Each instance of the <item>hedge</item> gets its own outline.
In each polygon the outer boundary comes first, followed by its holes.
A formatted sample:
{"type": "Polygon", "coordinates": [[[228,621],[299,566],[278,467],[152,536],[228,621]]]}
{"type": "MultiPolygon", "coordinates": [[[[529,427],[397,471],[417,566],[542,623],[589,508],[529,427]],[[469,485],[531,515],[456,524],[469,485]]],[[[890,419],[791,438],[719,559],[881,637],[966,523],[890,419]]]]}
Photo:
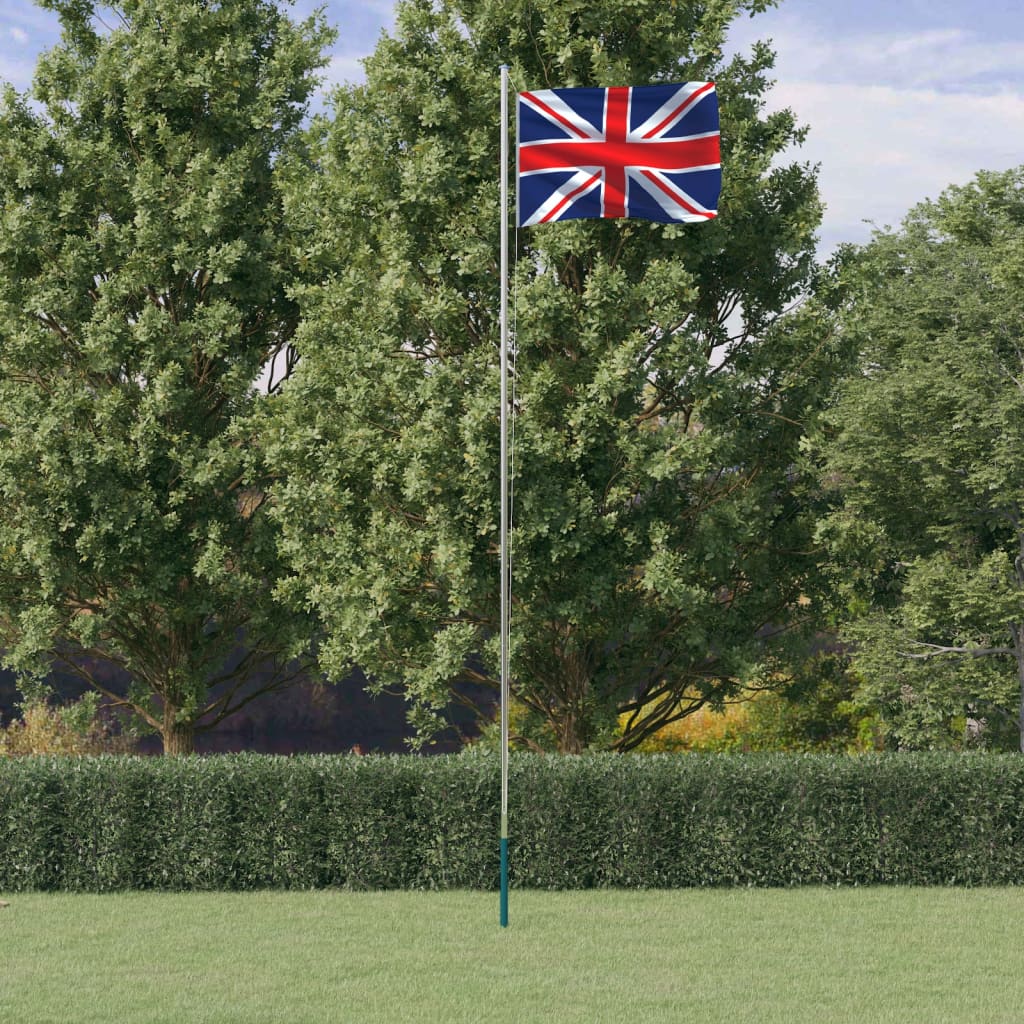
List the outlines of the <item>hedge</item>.
{"type": "MultiPolygon", "coordinates": [[[[1018,755],[681,755],[564,757],[516,754],[510,760],[510,876],[515,887],[549,888],[838,885],[843,884],[998,885],[1024,883],[1024,759],[1018,755]]],[[[31,890],[104,891],[129,889],[230,890],[265,888],[496,888],[499,774],[497,757],[473,753],[441,757],[272,756],[20,758],[0,761],[0,892],[31,890]]]]}

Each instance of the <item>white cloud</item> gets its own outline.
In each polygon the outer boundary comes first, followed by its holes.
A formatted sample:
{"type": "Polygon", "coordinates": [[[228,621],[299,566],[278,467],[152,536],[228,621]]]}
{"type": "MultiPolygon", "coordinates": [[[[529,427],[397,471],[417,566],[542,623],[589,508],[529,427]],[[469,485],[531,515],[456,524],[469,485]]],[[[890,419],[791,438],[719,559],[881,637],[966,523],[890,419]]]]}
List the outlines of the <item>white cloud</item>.
{"type": "Polygon", "coordinates": [[[28,60],[10,57],[0,52],[0,83],[11,83],[19,92],[23,92],[30,86],[34,72],[34,60],[28,60]]]}
{"type": "Polygon", "coordinates": [[[361,82],[365,80],[365,73],[362,62],[364,58],[348,55],[334,55],[324,72],[324,87],[327,91],[335,85],[346,83],[361,82]]]}
{"type": "Polygon", "coordinates": [[[773,89],[772,105],[790,106],[811,129],[807,142],[795,155],[800,159],[820,163],[820,188],[827,206],[821,246],[827,251],[842,240],[863,241],[871,231],[864,219],[883,225],[897,225],[910,207],[925,199],[937,197],[948,185],[967,183],[979,169],[1000,170],[1024,163],[1024,94],[980,95],[845,84],[787,81],[773,89]]]}
{"type": "Polygon", "coordinates": [[[966,183],[981,169],[1000,170],[1024,163],[1024,40],[981,41],[974,32],[960,28],[883,34],[876,31],[831,37],[809,25],[785,21],[768,31],[749,25],[732,39],[734,48],[745,48],[753,39],[769,36],[776,52],[775,85],[766,98],[770,108],[790,107],[810,130],[806,144],[786,157],[820,164],[819,188],[827,207],[821,232],[823,254],[842,241],[866,241],[872,228],[863,221],[896,226],[914,204],[939,195],[948,185],[966,183]]]}
{"type": "Polygon", "coordinates": [[[914,34],[904,35],[883,43],[882,51],[886,57],[890,58],[903,56],[921,51],[929,51],[938,46],[955,45],[963,43],[966,33],[959,29],[947,29],[943,30],[929,30],[914,34]]]}
{"type": "Polygon", "coordinates": [[[55,14],[27,2],[2,5],[0,11],[0,80],[13,84],[17,90],[24,92],[30,86],[39,53],[55,44],[59,36],[59,20],[55,14]]]}
{"type": "Polygon", "coordinates": [[[1024,38],[993,41],[963,28],[890,33],[873,32],[832,36],[792,21],[784,21],[766,33],[757,26],[746,26],[732,37],[734,45],[742,46],[767,33],[778,56],[776,71],[779,79],[792,78],[831,82],[879,83],[914,88],[933,88],[943,91],[990,90],[998,85],[1011,86],[1024,83],[1024,38]]]}

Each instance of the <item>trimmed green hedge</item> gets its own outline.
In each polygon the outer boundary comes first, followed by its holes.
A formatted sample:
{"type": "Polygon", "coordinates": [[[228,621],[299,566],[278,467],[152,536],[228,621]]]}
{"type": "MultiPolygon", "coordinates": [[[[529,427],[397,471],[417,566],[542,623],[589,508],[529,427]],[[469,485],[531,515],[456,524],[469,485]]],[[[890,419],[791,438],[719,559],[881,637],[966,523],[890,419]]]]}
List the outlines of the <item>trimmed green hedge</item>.
{"type": "MultiPolygon", "coordinates": [[[[687,755],[555,757],[514,754],[510,763],[510,874],[514,886],[546,888],[930,884],[993,885],[1024,883],[1024,757],[1013,755],[687,755]]],[[[445,757],[272,757],[253,755],[181,758],[27,758],[0,761],[0,891],[47,890],[320,888],[492,888],[498,886],[498,758],[471,754],[445,757]]]]}

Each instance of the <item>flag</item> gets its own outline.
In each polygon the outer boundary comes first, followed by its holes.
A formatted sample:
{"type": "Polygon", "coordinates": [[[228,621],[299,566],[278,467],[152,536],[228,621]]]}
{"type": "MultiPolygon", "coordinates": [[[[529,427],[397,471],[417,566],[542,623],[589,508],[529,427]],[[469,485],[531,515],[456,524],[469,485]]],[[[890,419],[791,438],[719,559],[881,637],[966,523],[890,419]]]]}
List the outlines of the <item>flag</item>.
{"type": "Polygon", "coordinates": [[[721,180],[717,95],[712,81],[636,87],[553,89],[519,93],[517,106],[518,224],[524,226],[575,218],[638,218],[662,222],[702,222],[716,217],[721,180]]]}

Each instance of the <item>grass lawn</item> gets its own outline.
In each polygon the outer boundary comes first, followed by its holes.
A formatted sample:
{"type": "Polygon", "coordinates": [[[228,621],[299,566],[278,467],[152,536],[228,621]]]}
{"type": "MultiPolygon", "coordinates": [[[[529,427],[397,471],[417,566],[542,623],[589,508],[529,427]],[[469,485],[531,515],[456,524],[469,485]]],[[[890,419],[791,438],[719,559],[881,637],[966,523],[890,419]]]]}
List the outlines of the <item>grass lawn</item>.
{"type": "Polygon", "coordinates": [[[1020,958],[1024,889],[875,889],[511,892],[509,929],[499,929],[496,893],[383,893],[123,894],[115,895],[13,894],[0,913],[0,1021],[4,1024],[319,1024],[323,1022],[551,1022],[557,1024],[608,1022],[719,1022],[961,1024],[1024,1021],[1024,977],[1020,958]]]}

